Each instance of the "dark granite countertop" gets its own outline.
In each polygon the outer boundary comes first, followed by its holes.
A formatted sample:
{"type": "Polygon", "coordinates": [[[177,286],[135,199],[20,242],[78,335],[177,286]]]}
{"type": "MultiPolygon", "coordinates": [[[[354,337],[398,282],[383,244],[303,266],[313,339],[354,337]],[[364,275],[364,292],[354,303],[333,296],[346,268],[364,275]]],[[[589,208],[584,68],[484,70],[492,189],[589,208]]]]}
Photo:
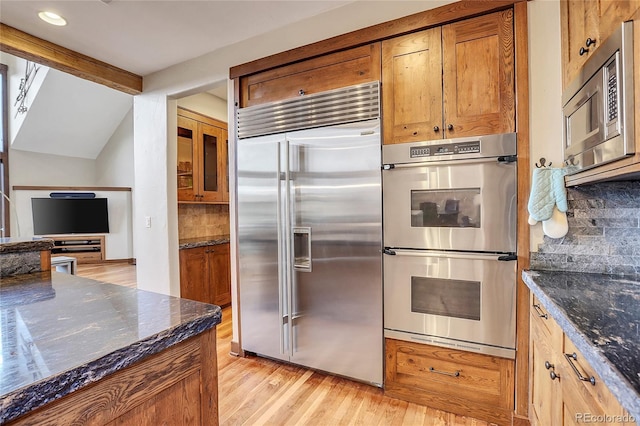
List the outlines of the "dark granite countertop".
{"type": "Polygon", "coordinates": [[[184,249],[216,245],[224,244],[230,242],[230,235],[222,235],[220,236],[208,236],[195,238],[183,239],[179,239],[179,249],[184,249]]]}
{"type": "Polygon", "coordinates": [[[523,279],[542,305],[554,319],[619,401],[636,419],[640,419],[640,276],[626,277],[587,273],[552,271],[523,271],[523,279]]]}
{"type": "Polygon", "coordinates": [[[0,425],[8,421],[99,380],[108,375],[133,364],[149,356],[214,327],[221,321],[221,309],[217,306],[96,281],[62,273],[43,272],[16,276],[0,279],[0,324],[2,337],[0,371],[0,425]]]}
{"type": "Polygon", "coordinates": [[[49,250],[54,247],[54,242],[51,238],[31,237],[23,237],[19,238],[15,237],[2,237],[0,240],[0,254],[21,252],[28,251],[36,251],[49,250]]]}

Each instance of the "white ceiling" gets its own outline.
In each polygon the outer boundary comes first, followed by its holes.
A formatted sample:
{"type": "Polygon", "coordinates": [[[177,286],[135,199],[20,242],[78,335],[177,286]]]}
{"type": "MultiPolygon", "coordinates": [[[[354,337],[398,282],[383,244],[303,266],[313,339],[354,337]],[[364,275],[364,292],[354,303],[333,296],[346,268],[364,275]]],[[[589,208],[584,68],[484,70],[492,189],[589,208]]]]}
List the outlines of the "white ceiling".
{"type": "Polygon", "coordinates": [[[89,0],[63,1],[1,0],[0,5],[0,22],[30,34],[134,73],[143,76],[216,50],[222,47],[260,35],[290,24],[354,2],[343,0],[252,1],[248,0],[223,1],[215,0],[175,0],[169,1],[147,0],[89,0]],[[58,27],[48,24],[39,19],[37,13],[44,10],[56,12],[67,19],[69,25],[58,27]]]}

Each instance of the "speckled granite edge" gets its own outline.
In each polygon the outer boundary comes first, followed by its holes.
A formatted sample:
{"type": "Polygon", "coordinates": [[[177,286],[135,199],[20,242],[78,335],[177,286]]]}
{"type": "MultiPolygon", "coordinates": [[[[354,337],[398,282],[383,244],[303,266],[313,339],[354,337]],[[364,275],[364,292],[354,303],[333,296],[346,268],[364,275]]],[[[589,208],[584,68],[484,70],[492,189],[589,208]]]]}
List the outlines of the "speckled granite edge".
{"type": "Polygon", "coordinates": [[[54,242],[52,239],[28,238],[2,238],[0,241],[0,254],[25,252],[32,251],[38,251],[49,250],[54,247],[54,242]]]}
{"type": "Polygon", "coordinates": [[[225,244],[230,242],[230,238],[227,236],[223,236],[219,237],[206,237],[203,239],[187,239],[179,241],[179,249],[185,249],[217,245],[225,244]]]}
{"type": "Polygon", "coordinates": [[[132,365],[144,359],[214,327],[222,321],[220,308],[191,321],[163,331],[93,361],[35,383],[29,386],[4,395],[0,403],[0,424],[3,424],[55,400],[96,382],[109,375],[132,365]]]}
{"type": "Polygon", "coordinates": [[[538,285],[535,280],[539,274],[534,271],[523,271],[522,276],[525,283],[534,294],[543,306],[586,359],[590,365],[621,404],[636,419],[640,419],[640,409],[638,405],[638,394],[632,386],[610,362],[586,337],[576,326],[573,322],[568,319],[565,313],[538,285]]]}

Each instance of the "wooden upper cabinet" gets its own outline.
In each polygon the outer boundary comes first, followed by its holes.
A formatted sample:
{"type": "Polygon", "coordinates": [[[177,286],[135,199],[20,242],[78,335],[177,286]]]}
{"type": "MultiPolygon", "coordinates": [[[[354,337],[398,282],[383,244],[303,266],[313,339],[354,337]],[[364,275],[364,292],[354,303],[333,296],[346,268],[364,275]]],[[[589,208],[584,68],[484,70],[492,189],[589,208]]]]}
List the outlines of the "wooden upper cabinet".
{"type": "Polygon", "coordinates": [[[443,51],[444,124],[448,138],[515,132],[515,95],[513,11],[510,9],[446,25],[442,28],[443,51]]]}
{"type": "Polygon", "coordinates": [[[640,4],[638,0],[573,0],[560,2],[561,21],[563,79],[563,87],[567,87],[577,76],[581,68],[594,51],[625,21],[632,19],[640,4]]]}
{"type": "Polygon", "coordinates": [[[223,203],[228,202],[228,141],[226,124],[217,120],[184,109],[178,108],[178,148],[177,152],[178,194],[178,202],[223,203]]]}
{"type": "Polygon", "coordinates": [[[513,10],[506,10],[387,40],[382,43],[383,68],[382,72],[384,143],[388,144],[511,132],[515,131],[514,41],[513,36],[513,10]]]}
{"type": "Polygon", "coordinates": [[[384,140],[386,144],[400,143],[443,138],[442,125],[443,121],[442,96],[442,62],[441,27],[427,30],[387,40],[382,43],[382,57],[384,140]]]}
{"type": "Polygon", "coordinates": [[[241,78],[241,87],[240,91],[241,107],[246,107],[330,90],[368,82],[380,80],[380,43],[374,43],[367,45],[311,59],[258,73],[241,78]]]}

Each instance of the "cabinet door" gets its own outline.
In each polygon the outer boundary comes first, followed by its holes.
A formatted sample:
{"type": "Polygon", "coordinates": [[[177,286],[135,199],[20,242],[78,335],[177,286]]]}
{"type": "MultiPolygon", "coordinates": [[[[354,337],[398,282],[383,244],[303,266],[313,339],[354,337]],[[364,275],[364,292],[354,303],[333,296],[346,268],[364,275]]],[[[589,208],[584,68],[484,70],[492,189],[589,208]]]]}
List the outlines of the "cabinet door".
{"type": "Polygon", "coordinates": [[[559,425],[559,416],[560,378],[552,379],[550,374],[554,372],[560,377],[558,360],[552,346],[552,340],[550,336],[532,315],[531,322],[530,349],[530,404],[532,424],[541,426],[552,425],[559,425]],[[548,364],[554,367],[547,368],[548,364]]]}
{"type": "Polygon", "coordinates": [[[210,283],[213,295],[213,303],[220,306],[231,304],[230,261],[229,244],[212,246],[209,250],[209,269],[210,283]]]}
{"type": "Polygon", "coordinates": [[[196,151],[197,165],[196,169],[197,183],[197,201],[209,202],[214,201],[223,201],[223,194],[225,186],[225,179],[226,173],[224,169],[226,153],[226,139],[221,128],[209,125],[203,123],[199,123],[199,134],[197,142],[196,151]]]}
{"type": "Polygon", "coordinates": [[[180,250],[179,254],[180,260],[180,283],[181,297],[206,303],[213,303],[211,293],[209,282],[209,273],[207,259],[206,247],[196,247],[198,248],[184,249],[180,250]]]}
{"type": "Polygon", "coordinates": [[[636,0],[572,0],[560,2],[561,12],[562,46],[563,80],[563,87],[565,87],[575,79],[583,65],[595,50],[625,21],[631,20],[640,6],[640,2],[636,0]],[[587,46],[588,39],[596,43],[587,46]]]}
{"type": "Polygon", "coordinates": [[[563,87],[566,87],[577,75],[580,69],[588,58],[590,54],[601,42],[598,30],[598,1],[588,0],[573,0],[560,2],[561,12],[561,24],[563,76],[563,87]],[[586,46],[586,40],[589,38],[596,41],[597,45],[586,46]],[[585,49],[581,53],[581,48],[585,49]]]}
{"type": "Polygon", "coordinates": [[[368,82],[380,80],[380,43],[371,44],[295,63],[291,65],[280,67],[241,78],[241,108],[275,101],[294,98],[306,94],[311,94],[368,82]]]}
{"type": "Polygon", "coordinates": [[[581,425],[592,422],[595,416],[622,416],[624,411],[617,400],[602,381],[599,376],[594,373],[592,368],[572,342],[565,335],[562,365],[562,405],[563,425],[581,425]],[[587,379],[593,378],[593,384],[589,381],[579,379],[578,374],[587,379]]]}
{"type": "Polygon", "coordinates": [[[513,22],[513,10],[506,10],[446,25],[442,28],[443,50],[443,71],[445,134],[447,138],[515,132],[514,53],[513,22]]]}
{"type": "Polygon", "coordinates": [[[437,27],[427,30],[387,40],[382,43],[383,118],[384,144],[390,144],[443,138],[442,93],[442,69],[441,28],[437,27]]]}
{"type": "Polygon", "coordinates": [[[195,142],[198,132],[196,121],[185,117],[178,116],[177,143],[177,171],[178,201],[195,201],[194,174],[195,154],[195,142]]]}

